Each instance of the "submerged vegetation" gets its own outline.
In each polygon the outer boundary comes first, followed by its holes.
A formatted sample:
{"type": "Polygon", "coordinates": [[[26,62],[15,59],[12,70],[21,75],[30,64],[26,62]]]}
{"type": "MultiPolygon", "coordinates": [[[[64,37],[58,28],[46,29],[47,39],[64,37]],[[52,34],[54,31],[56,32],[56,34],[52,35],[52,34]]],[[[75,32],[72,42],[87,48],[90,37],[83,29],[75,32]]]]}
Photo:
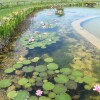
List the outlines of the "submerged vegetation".
{"type": "Polygon", "coordinates": [[[40,57],[36,57],[34,58],[28,59],[24,59],[20,61],[20,60],[13,65],[13,67],[9,68],[4,71],[7,74],[8,78],[6,79],[4,79],[0,81],[0,87],[1,89],[5,89],[7,91],[7,95],[9,99],[18,100],[24,100],[26,99],[31,100],[31,98],[36,98],[36,100],[58,100],[59,97],[59,100],[71,100],[71,97],[75,94],[71,94],[68,92],[72,90],[75,91],[79,91],[81,90],[77,90],[79,85],[80,84],[84,86],[85,87],[81,89],[84,90],[84,88],[88,90],[91,90],[93,87],[95,83],[95,81],[92,76],[85,76],[82,72],[78,70],[74,70],[70,68],[67,67],[63,68],[59,68],[59,66],[55,63],[53,62],[53,58],[46,58],[44,59],[40,57]],[[41,59],[44,63],[42,66],[40,63],[41,59]],[[33,59],[37,59],[38,58],[38,60],[34,62],[33,63],[33,59]],[[20,67],[14,67],[16,66],[22,66],[20,67]],[[10,77],[14,76],[13,77],[13,78],[10,77]],[[36,63],[38,64],[35,64],[36,63]],[[13,69],[15,70],[12,70],[13,69]]]}

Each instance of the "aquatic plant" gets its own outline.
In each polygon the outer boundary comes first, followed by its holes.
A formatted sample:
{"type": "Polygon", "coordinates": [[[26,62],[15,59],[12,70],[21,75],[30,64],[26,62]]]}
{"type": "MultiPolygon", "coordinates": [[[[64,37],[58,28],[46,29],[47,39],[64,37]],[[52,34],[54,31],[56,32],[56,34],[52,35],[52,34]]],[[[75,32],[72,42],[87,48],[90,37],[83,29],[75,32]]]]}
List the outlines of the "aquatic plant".
{"type": "Polygon", "coordinates": [[[56,93],[52,92],[49,92],[48,96],[51,98],[55,98],[56,97],[56,93]]]}
{"type": "Polygon", "coordinates": [[[63,84],[55,84],[54,89],[53,87],[53,92],[57,94],[64,93],[67,91],[66,85],[65,87],[63,84]]]}
{"type": "Polygon", "coordinates": [[[45,72],[47,69],[47,67],[43,65],[38,65],[40,66],[36,66],[35,69],[36,72],[45,72]]]}
{"type": "Polygon", "coordinates": [[[39,100],[51,100],[51,98],[43,96],[39,97],[39,100]]]}
{"type": "Polygon", "coordinates": [[[28,65],[32,62],[29,60],[24,60],[22,63],[25,65],[28,65]]]}
{"type": "Polygon", "coordinates": [[[95,84],[93,90],[99,92],[100,92],[100,85],[96,84],[96,86],[95,84]]]}
{"type": "Polygon", "coordinates": [[[54,63],[49,63],[47,66],[48,69],[50,70],[54,70],[58,69],[58,65],[54,63]]]}
{"type": "Polygon", "coordinates": [[[15,71],[15,69],[13,68],[7,68],[4,72],[8,74],[9,74],[15,71]]]}
{"type": "Polygon", "coordinates": [[[67,75],[71,74],[72,70],[69,68],[64,68],[60,69],[60,72],[66,75],[67,75]]]}
{"type": "Polygon", "coordinates": [[[17,63],[13,65],[13,68],[18,69],[22,68],[23,64],[21,63],[17,63]]]}
{"type": "Polygon", "coordinates": [[[23,78],[19,80],[18,83],[20,85],[25,85],[28,81],[28,79],[24,78],[23,78]]]}
{"type": "Polygon", "coordinates": [[[39,88],[36,92],[37,97],[38,96],[41,96],[43,94],[43,90],[42,92],[39,88]]]}
{"type": "Polygon", "coordinates": [[[70,80],[65,84],[68,90],[69,89],[74,89],[74,91],[77,87],[77,83],[74,81],[70,80]]]}
{"type": "Polygon", "coordinates": [[[58,95],[55,97],[55,100],[71,100],[71,98],[69,94],[65,93],[62,93],[58,95]]]}
{"type": "Polygon", "coordinates": [[[84,82],[88,84],[92,84],[94,82],[93,78],[89,76],[85,76],[83,79],[84,82]]]}
{"type": "Polygon", "coordinates": [[[52,90],[54,88],[54,84],[50,82],[45,82],[43,85],[43,89],[46,90],[52,90]]]}
{"type": "Polygon", "coordinates": [[[34,96],[32,96],[28,99],[31,100],[38,100],[38,97],[34,96]]]}
{"type": "Polygon", "coordinates": [[[54,77],[55,82],[60,83],[67,83],[69,79],[68,78],[68,77],[62,74],[58,74],[60,75],[57,75],[57,77],[54,77]]]}
{"type": "MultiPolygon", "coordinates": [[[[14,74],[15,79],[16,80],[12,79],[13,83],[12,85],[14,85],[14,89],[12,90],[11,90],[8,88],[8,97],[15,100],[23,100],[27,99],[32,100],[52,100],[59,100],[58,97],[63,100],[65,100],[65,97],[69,99],[70,100],[71,97],[68,94],[67,96],[67,91],[74,90],[76,90],[78,88],[78,84],[83,84],[84,88],[84,89],[89,90],[93,87],[92,85],[94,82],[93,78],[89,76],[84,76],[83,72],[82,72],[78,70],[74,70],[70,68],[59,68],[58,64],[54,63],[51,57],[41,58],[41,60],[40,61],[40,57],[36,57],[29,60],[28,59],[24,59],[22,62],[18,63],[18,62],[14,64],[13,69],[15,65],[16,69],[14,69],[15,73],[11,73],[14,74]],[[50,58],[49,61],[45,61],[43,60],[47,58],[50,58]],[[21,74],[16,73],[16,71],[21,71],[21,74]],[[34,92],[33,96],[29,93],[34,92]],[[41,63],[44,65],[40,65],[42,64],[38,62],[44,61],[41,63]],[[15,97],[13,94],[13,93],[17,94],[15,97]],[[20,95],[22,99],[19,99],[20,95]],[[21,95],[20,93],[25,93],[21,95]],[[37,93],[35,95],[34,91],[35,92],[37,93]],[[14,91],[16,92],[10,92],[13,91],[14,91]],[[34,63],[38,63],[36,64],[34,64],[34,63]],[[17,65],[19,67],[16,67],[17,65]],[[17,91],[14,90],[19,90],[17,91]],[[30,92],[27,92],[28,91],[30,92]],[[39,97],[36,97],[37,96],[39,97]],[[60,96],[62,97],[59,97],[60,96]]],[[[6,79],[7,80],[1,80],[0,83],[0,88],[5,88],[9,87],[10,86],[12,82],[11,81],[6,79]]]]}
{"type": "Polygon", "coordinates": [[[15,96],[13,100],[27,100],[29,97],[29,92],[28,92],[24,90],[20,90],[19,92],[18,90],[18,93],[16,97],[15,96]]]}
{"type": "Polygon", "coordinates": [[[84,74],[80,71],[77,70],[73,71],[72,75],[76,77],[82,77],[83,75],[84,74]]]}
{"type": "Polygon", "coordinates": [[[56,43],[58,40],[59,42],[59,37],[55,35],[57,34],[53,33],[49,33],[46,35],[42,33],[40,34],[30,33],[29,35],[27,34],[23,36],[22,37],[20,41],[23,43],[21,44],[27,48],[32,49],[33,49],[37,47],[44,48],[46,48],[46,45],[51,45],[49,44],[56,43]],[[29,40],[30,36],[34,38],[34,39],[35,40],[30,42],[29,40]],[[50,42],[50,40],[51,40],[51,41],[50,42]]]}
{"type": "Polygon", "coordinates": [[[49,63],[52,62],[53,62],[53,58],[52,58],[48,57],[50,58],[45,58],[44,61],[49,63]]]}
{"type": "Polygon", "coordinates": [[[32,62],[38,62],[40,58],[38,57],[34,57],[36,58],[32,59],[32,62]]]}
{"type": "Polygon", "coordinates": [[[25,68],[24,66],[22,70],[27,73],[32,72],[33,72],[34,68],[34,66],[26,66],[25,68]]]}
{"type": "Polygon", "coordinates": [[[0,81],[0,88],[6,88],[10,86],[11,84],[11,80],[7,79],[4,79],[0,81]]]}
{"type": "Polygon", "coordinates": [[[7,96],[9,99],[12,99],[17,96],[17,91],[12,91],[8,93],[7,96]]]}

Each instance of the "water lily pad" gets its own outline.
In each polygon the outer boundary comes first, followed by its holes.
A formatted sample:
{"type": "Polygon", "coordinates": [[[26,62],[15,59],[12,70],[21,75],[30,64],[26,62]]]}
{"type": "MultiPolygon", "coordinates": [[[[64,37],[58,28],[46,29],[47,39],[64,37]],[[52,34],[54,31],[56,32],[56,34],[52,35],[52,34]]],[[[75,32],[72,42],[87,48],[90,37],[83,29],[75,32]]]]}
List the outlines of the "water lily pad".
{"type": "Polygon", "coordinates": [[[22,63],[25,65],[27,65],[31,63],[31,61],[29,60],[24,60],[22,63]]]}
{"type": "Polygon", "coordinates": [[[58,77],[54,77],[55,82],[60,83],[67,83],[69,79],[67,78],[68,77],[62,74],[58,75],[56,76],[58,77]]]}
{"type": "Polygon", "coordinates": [[[18,69],[22,68],[23,64],[19,63],[17,63],[13,65],[13,68],[18,69]]]}
{"type": "Polygon", "coordinates": [[[40,72],[45,72],[47,69],[47,67],[43,65],[40,65],[35,67],[35,71],[40,72]]]}
{"type": "Polygon", "coordinates": [[[71,100],[71,98],[69,94],[65,93],[62,93],[58,95],[55,97],[55,100],[71,100]]]}
{"type": "Polygon", "coordinates": [[[27,73],[32,72],[33,72],[34,68],[33,66],[26,66],[25,68],[24,66],[22,70],[27,73]]]}
{"type": "Polygon", "coordinates": [[[51,100],[51,98],[43,96],[39,97],[39,100],[51,100]]]}
{"type": "Polygon", "coordinates": [[[66,85],[65,87],[63,84],[56,84],[53,89],[53,92],[57,94],[64,93],[67,91],[66,85]]]}
{"type": "Polygon", "coordinates": [[[38,57],[34,57],[36,58],[32,59],[32,62],[38,62],[40,58],[38,57]]]}
{"type": "Polygon", "coordinates": [[[29,83],[27,83],[23,86],[26,88],[32,87],[31,86],[31,84],[29,83]]]}
{"type": "Polygon", "coordinates": [[[41,81],[37,82],[36,81],[36,86],[42,86],[43,84],[43,82],[41,81]]]}
{"type": "Polygon", "coordinates": [[[15,71],[15,69],[13,68],[7,68],[4,72],[8,74],[9,74],[15,71]]]}
{"type": "Polygon", "coordinates": [[[83,83],[83,78],[79,77],[76,77],[75,82],[82,83],[83,83]]]}
{"type": "Polygon", "coordinates": [[[69,68],[63,68],[59,70],[61,71],[60,72],[67,75],[71,74],[72,70],[69,68]]]}
{"type": "Polygon", "coordinates": [[[91,90],[91,86],[90,85],[86,85],[83,87],[87,90],[91,90]]]}
{"type": "Polygon", "coordinates": [[[77,83],[75,81],[69,80],[66,84],[67,89],[74,89],[74,91],[77,87],[77,83]]]}
{"type": "Polygon", "coordinates": [[[89,76],[85,76],[83,79],[85,83],[92,84],[94,82],[93,78],[89,76]]]}
{"type": "Polygon", "coordinates": [[[59,70],[55,70],[55,73],[60,73],[60,71],[59,70]]]}
{"type": "Polygon", "coordinates": [[[28,82],[32,84],[35,83],[35,79],[33,78],[29,79],[28,82]]]}
{"type": "Polygon", "coordinates": [[[28,99],[31,100],[39,100],[38,97],[34,96],[32,96],[28,99]]]}
{"type": "Polygon", "coordinates": [[[80,71],[76,71],[78,70],[72,72],[72,74],[73,76],[78,77],[83,77],[83,73],[80,71]]]}
{"type": "Polygon", "coordinates": [[[54,63],[49,63],[47,66],[48,69],[50,70],[54,70],[58,69],[58,65],[54,63]]]}
{"type": "Polygon", "coordinates": [[[47,73],[46,72],[42,72],[38,75],[42,78],[47,77],[47,73]]]}
{"type": "Polygon", "coordinates": [[[17,96],[17,91],[12,91],[8,93],[7,96],[9,99],[12,99],[17,96]]]}
{"type": "Polygon", "coordinates": [[[55,98],[56,97],[56,93],[52,92],[49,92],[49,97],[51,98],[55,98]]]}
{"type": "Polygon", "coordinates": [[[47,73],[50,75],[52,75],[56,73],[52,70],[48,70],[47,73]]]}
{"type": "Polygon", "coordinates": [[[53,58],[52,58],[48,57],[50,58],[45,58],[44,61],[49,63],[52,62],[53,62],[53,58]]]}
{"type": "Polygon", "coordinates": [[[54,88],[54,84],[50,82],[45,82],[43,85],[43,89],[46,90],[52,90],[54,88]]]}
{"type": "Polygon", "coordinates": [[[7,79],[4,79],[0,81],[0,88],[6,88],[10,86],[11,84],[11,80],[7,79]]]}
{"type": "Polygon", "coordinates": [[[18,83],[20,85],[25,85],[28,81],[28,79],[24,78],[23,78],[19,80],[18,83]]]}
{"type": "Polygon", "coordinates": [[[29,92],[22,90],[18,91],[18,92],[17,96],[12,100],[27,100],[29,97],[29,92]]]}

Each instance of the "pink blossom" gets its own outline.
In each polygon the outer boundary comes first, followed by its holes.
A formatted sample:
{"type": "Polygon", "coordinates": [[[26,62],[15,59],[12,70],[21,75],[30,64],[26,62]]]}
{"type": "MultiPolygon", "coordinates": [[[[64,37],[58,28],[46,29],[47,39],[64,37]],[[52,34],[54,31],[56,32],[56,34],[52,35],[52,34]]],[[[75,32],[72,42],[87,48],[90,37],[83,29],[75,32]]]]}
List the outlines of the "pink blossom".
{"type": "Polygon", "coordinates": [[[95,91],[100,92],[100,85],[95,85],[93,89],[95,91]]]}
{"type": "Polygon", "coordinates": [[[44,91],[42,91],[38,89],[36,92],[37,97],[38,96],[41,96],[43,92],[44,91]]]}

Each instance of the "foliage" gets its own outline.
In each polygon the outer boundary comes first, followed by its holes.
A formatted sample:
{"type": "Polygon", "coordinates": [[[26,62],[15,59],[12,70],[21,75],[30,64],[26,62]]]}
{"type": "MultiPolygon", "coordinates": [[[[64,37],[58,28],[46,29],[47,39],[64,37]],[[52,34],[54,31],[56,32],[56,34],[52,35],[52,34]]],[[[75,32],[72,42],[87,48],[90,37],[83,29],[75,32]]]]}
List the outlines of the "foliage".
{"type": "Polygon", "coordinates": [[[66,84],[67,89],[74,89],[74,91],[77,87],[77,83],[71,80],[69,80],[66,84]]]}
{"type": "Polygon", "coordinates": [[[40,58],[38,57],[34,57],[36,58],[32,59],[33,62],[38,62],[40,58]]]}
{"type": "Polygon", "coordinates": [[[17,63],[13,65],[13,68],[18,69],[19,69],[24,65],[20,63],[17,63]]]}
{"type": "Polygon", "coordinates": [[[48,69],[50,70],[54,70],[58,69],[58,65],[54,63],[49,63],[47,66],[48,69]]]}
{"type": "Polygon", "coordinates": [[[7,94],[7,95],[9,99],[12,99],[17,96],[17,92],[16,91],[12,91],[7,94]]]}
{"type": "Polygon", "coordinates": [[[54,77],[55,82],[60,83],[67,83],[69,79],[64,75],[62,74],[58,75],[56,76],[58,77],[54,77]]]}
{"type": "Polygon", "coordinates": [[[56,96],[55,100],[71,100],[70,94],[69,96],[67,93],[61,93],[61,94],[56,96]]]}
{"type": "Polygon", "coordinates": [[[54,61],[53,60],[53,59],[49,57],[50,58],[45,58],[44,61],[49,63],[54,61]]]}
{"type": "Polygon", "coordinates": [[[17,96],[12,100],[25,100],[29,98],[29,92],[22,90],[20,90],[20,92],[19,90],[17,96]]]}
{"type": "Polygon", "coordinates": [[[43,72],[47,70],[46,66],[40,65],[38,66],[36,66],[35,71],[39,72],[43,72]]]}
{"type": "Polygon", "coordinates": [[[28,79],[24,78],[23,78],[19,80],[18,83],[20,85],[25,85],[28,81],[28,79]]]}
{"type": "Polygon", "coordinates": [[[33,72],[34,68],[33,66],[26,66],[25,68],[24,66],[22,70],[27,73],[32,72],[33,72]]]}
{"type": "Polygon", "coordinates": [[[54,88],[54,84],[50,82],[45,82],[43,85],[43,89],[46,90],[52,90],[54,88]]]}
{"type": "Polygon", "coordinates": [[[60,72],[66,75],[72,74],[71,73],[71,69],[69,68],[64,68],[60,69],[60,72]]]}
{"type": "Polygon", "coordinates": [[[25,35],[24,33],[24,37],[23,35],[20,41],[23,43],[21,44],[27,48],[32,49],[33,49],[37,47],[46,48],[46,45],[51,45],[49,44],[56,43],[59,39],[58,35],[57,37],[55,33],[51,33],[43,34],[45,33],[40,34],[30,33],[31,34],[27,34],[25,35]],[[31,36],[31,37],[30,38],[30,36],[31,36]]]}
{"type": "Polygon", "coordinates": [[[53,92],[57,94],[64,93],[68,90],[67,89],[66,86],[65,86],[61,84],[56,84],[54,87],[53,92]]]}
{"type": "Polygon", "coordinates": [[[9,74],[10,73],[14,72],[16,70],[13,68],[7,68],[4,72],[9,74]]]}
{"type": "Polygon", "coordinates": [[[0,88],[6,88],[10,86],[11,84],[11,80],[7,79],[4,79],[0,81],[0,88]]]}

